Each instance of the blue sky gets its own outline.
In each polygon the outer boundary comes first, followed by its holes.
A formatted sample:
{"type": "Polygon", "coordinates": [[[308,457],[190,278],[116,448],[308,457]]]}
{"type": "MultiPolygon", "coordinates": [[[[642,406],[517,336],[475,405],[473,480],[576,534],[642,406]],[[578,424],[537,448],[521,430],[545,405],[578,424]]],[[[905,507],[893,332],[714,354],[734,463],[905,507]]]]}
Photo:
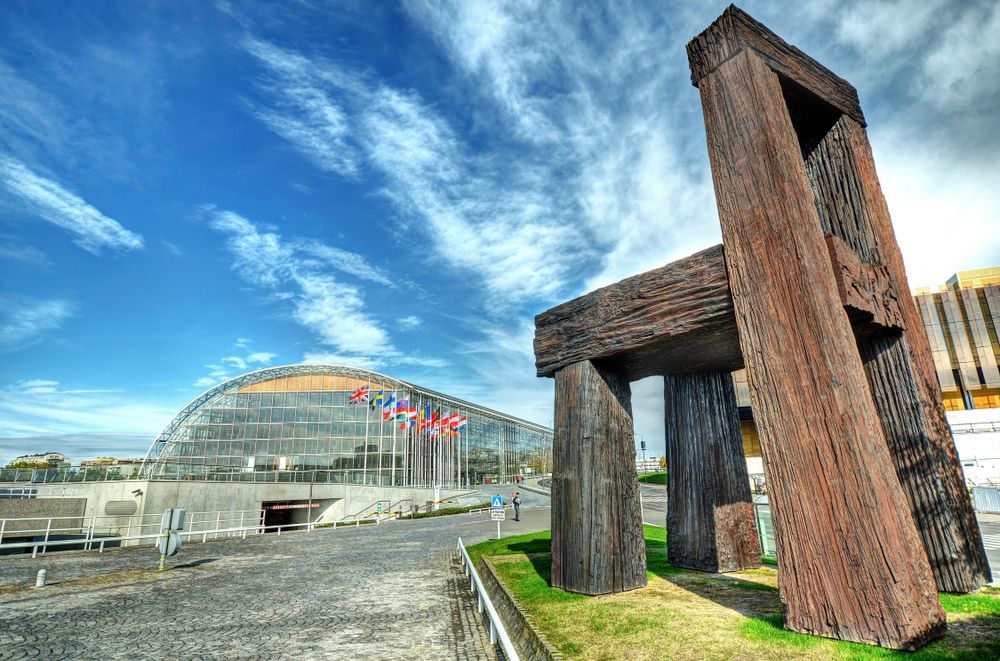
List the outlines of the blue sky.
{"type": "MultiPolygon", "coordinates": [[[[697,91],[689,83],[684,44],[723,11],[725,3],[442,2],[436,3],[53,2],[7,0],[0,11],[0,461],[33,449],[62,449],[78,460],[101,453],[140,454],[177,409],[209,386],[253,368],[307,361],[365,366],[546,424],[551,422],[552,382],[533,377],[532,315],[566,299],[720,241],[697,91]]],[[[744,2],[751,14],[855,84],[865,110],[879,171],[913,286],[941,284],[955,270],[1000,264],[1000,4],[993,2],[814,2],[744,2]]],[[[637,429],[654,451],[663,451],[661,385],[655,378],[634,385],[637,429]]]]}

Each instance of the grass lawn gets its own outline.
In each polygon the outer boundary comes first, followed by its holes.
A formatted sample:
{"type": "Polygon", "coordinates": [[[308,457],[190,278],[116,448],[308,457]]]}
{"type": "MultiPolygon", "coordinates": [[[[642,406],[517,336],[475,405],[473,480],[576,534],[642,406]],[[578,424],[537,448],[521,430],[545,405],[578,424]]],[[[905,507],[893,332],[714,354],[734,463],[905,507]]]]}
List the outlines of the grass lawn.
{"type": "Polygon", "coordinates": [[[638,477],[638,481],[649,484],[666,485],[667,481],[667,472],[663,471],[651,473],[641,474],[638,477]]]}
{"type": "Polygon", "coordinates": [[[782,628],[781,605],[778,597],[776,569],[768,567],[725,575],[709,574],[674,568],[667,563],[665,529],[645,525],[648,587],[616,595],[591,597],[549,587],[551,563],[549,531],[485,542],[468,548],[474,563],[483,555],[490,556],[501,578],[519,599],[545,637],[568,658],[581,659],[908,659],[913,661],[975,659],[995,661],[1000,658],[1000,591],[985,591],[972,595],[940,595],[950,626],[946,636],[915,653],[897,652],[860,644],[835,641],[786,631],[782,628]]]}

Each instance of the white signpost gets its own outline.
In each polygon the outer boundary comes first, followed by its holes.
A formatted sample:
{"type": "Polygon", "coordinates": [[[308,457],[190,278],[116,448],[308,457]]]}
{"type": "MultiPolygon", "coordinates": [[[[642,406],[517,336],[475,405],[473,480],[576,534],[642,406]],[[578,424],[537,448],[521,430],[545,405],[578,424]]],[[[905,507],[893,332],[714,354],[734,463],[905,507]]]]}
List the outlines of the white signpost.
{"type": "Polygon", "coordinates": [[[491,519],[497,521],[497,539],[499,540],[501,536],[500,531],[500,522],[505,520],[505,511],[503,508],[503,500],[501,495],[494,495],[491,499],[491,519]]]}

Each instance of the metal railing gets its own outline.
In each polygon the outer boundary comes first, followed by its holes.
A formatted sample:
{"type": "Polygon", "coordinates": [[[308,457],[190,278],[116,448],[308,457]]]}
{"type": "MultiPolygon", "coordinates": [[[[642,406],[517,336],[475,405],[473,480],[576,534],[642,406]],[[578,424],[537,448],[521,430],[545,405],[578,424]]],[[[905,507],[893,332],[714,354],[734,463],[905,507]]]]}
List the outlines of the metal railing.
{"type": "Polygon", "coordinates": [[[462,539],[459,536],[457,546],[466,574],[470,579],[470,591],[478,597],[478,612],[482,614],[485,606],[489,625],[490,641],[495,646],[499,640],[505,656],[510,661],[519,661],[520,658],[480,578],[464,546],[462,539]]]}
{"type": "MultiPolygon", "coordinates": [[[[32,557],[46,553],[49,547],[75,546],[84,551],[98,550],[103,553],[107,544],[126,546],[125,542],[158,539],[162,533],[162,513],[125,517],[100,516],[84,517],[33,517],[0,519],[0,552],[9,549],[33,549],[32,557]],[[9,538],[41,537],[43,539],[18,542],[2,542],[5,536],[9,538]],[[20,524],[31,521],[44,522],[44,526],[26,527],[20,524]],[[72,536],[68,539],[52,539],[53,536],[72,536]],[[100,521],[115,518],[117,523],[100,521]],[[120,523],[126,517],[128,522],[120,523]]],[[[184,531],[178,531],[183,540],[200,539],[203,543],[213,539],[238,537],[244,539],[249,534],[253,535],[274,532],[279,535],[283,530],[305,528],[307,532],[319,528],[345,527],[331,521],[314,521],[292,524],[262,524],[259,510],[238,510],[234,511],[195,512],[188,513],[184,531]]],[[[358,526],[367,521],[377,524],[393,519],[389,515],[354,519],[349,523],[358,526]]]]}
{"type": "MultiPolygon", "coordinates": [[[[361,468],[317,469],[308,468],[279,470],[263,469],[248,469],[236,466],[205,466],[166,463],[154,465],[147,475],[132,474],[124,477],[118,470],[102,467],[69,466],[65,467],[28,469],[20,468],[0,468],[0,483],[60,484],[64,483],[142,480],[233,482],[343,484],[347,485],[422,488],[432,488],[436,486],[430,481],[421,480],[406,482],[401,473],[393,477],[386,468],[386,473],[365,474],[361,468]]],[[[450,484],[438,485],[449,490],[464,488],[464,485],[450,484]]]]}

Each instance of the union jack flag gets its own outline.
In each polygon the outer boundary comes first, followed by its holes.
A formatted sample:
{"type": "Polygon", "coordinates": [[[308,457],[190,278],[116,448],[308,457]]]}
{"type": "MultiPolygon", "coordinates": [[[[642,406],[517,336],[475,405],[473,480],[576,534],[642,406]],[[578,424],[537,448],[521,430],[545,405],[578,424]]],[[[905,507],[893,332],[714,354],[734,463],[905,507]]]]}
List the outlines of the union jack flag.
{"type": "Polygon", "coordinates": [[[349,397],[348,402],[351,404],[356,404],[369,401],[369,385],[360,387],[349,397]]]}

